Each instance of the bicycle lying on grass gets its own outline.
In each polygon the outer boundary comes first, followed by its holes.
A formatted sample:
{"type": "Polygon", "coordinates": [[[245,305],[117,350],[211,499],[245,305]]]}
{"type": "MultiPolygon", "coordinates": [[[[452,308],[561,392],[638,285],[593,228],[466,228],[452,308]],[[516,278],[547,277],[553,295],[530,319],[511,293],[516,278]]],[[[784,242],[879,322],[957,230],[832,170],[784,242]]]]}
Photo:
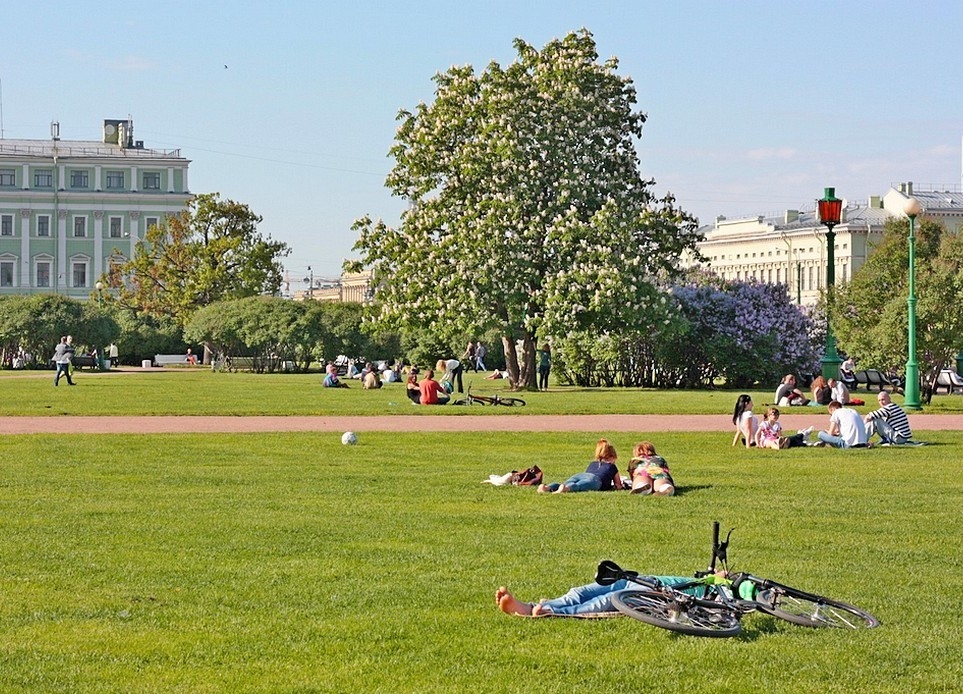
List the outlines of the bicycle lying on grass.
{"type": "Polygon", "coordinates": [[[492,396],[485,396],[473,395],[471,391],[472,387],[471,381],[467,389],[466,397],[452,402],[453,405],[499,405],[511,407],[516,406],[523,406],[527,404],[523,399],[514,397],[502,397],[496,394],[492,396]]]}
{"type": "Polygon", "coordinates": [[[741,617],[756,610],[805,627],[832,627],[854,629],[877,627],[880,623],[872,614],[848,604],[746,573],[729,573],[726,559],[731,529],[724,542],[719,543],[719,522],[713,524],[712,559],[708,571],[697,572],[693,580],[684,584],[663,585],[651,577],[639,576],[637,572],[625,570],[607,559],[599,564],[595,581],[606,586],[624,578],[641,586],[614,593],[612,600],[615,607],[622,613],[647,623],[684,634],[713,637],[733,637],[741,632],[741,617]],[[721,564],[724,576],[716,572],[717,561],[721,564]]]}

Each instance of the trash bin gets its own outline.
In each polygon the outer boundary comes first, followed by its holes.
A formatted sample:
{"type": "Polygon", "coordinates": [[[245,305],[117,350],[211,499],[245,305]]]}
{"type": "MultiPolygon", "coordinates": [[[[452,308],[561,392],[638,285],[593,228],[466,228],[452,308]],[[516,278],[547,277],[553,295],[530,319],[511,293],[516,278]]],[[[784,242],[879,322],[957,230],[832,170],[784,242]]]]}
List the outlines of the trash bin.
{"type": "Polygon", "coordinates": [[[146,369],[152,367],[152,361],[148,359],[146,360],[142,360],[142,368],[146,369]]]}

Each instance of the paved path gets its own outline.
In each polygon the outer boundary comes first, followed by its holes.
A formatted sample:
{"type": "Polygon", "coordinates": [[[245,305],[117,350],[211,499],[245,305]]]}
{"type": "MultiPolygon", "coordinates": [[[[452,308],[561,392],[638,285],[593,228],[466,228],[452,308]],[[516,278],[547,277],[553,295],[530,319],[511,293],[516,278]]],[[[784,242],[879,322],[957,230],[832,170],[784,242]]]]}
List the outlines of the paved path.
{"type": "MultiPolygon", "coordinates": [[[[483,416],[461,415],[405,415],[372,417],[360,416],[335,417],[330,416],[142,416],[0,417],[0,434],[57,433],[213,433],[331,431],[417,431],[434,432],[457,431],[535,431],[636,432],[733,431],[730,415],[519,415],[507,414],[483,416]]],[[[963,415],[920,415],[910,415],[911,426],[916,431],[963,430],[963,415]]],[[[787,414],[782,421],[788,432],[808,426],[823,428],[829,425],[827,414],[787,414]]]]}

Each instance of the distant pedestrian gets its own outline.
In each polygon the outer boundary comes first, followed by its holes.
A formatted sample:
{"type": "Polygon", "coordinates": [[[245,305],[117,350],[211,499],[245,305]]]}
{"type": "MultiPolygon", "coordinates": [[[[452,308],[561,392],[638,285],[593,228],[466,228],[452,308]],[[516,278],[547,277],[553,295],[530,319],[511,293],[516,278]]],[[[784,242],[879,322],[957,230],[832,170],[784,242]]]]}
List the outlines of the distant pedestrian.
{"type": "Polygon", "coordinates": [[[481,341],[478,341],[475,348],[475,354],[474,367],[476,372],[480,371],[483,372],[487,370],[484,361],[487,352],[486,348],[481,341]]]}
{"type": "Polygon", "coordinates": [[[67,335],[61,338],[60,342],[56,345],[53,360],[56,366],[56,371],[54,385],[58,386],[61,377],[65,375],[68,385],[77,385],[72,381],[70,370],[73,355],[75,350],[72,344],[72,336],[67,335]]]}
{"type": "Polygon", "coordinates": [[[539,352],[539,363],[538,367],[539,379],[539,390],[547,390],[551,365],[551,352],[549,344],[544,344],[542,348],[539,352]]]}
{"type": "Polygon", "coordinates": [[[478,371],[476,360],[476,347],[474,341],[469,341],[462,357],[462,363],[466,365],[466,368],[470,368],[474,371],[478,371]]]}

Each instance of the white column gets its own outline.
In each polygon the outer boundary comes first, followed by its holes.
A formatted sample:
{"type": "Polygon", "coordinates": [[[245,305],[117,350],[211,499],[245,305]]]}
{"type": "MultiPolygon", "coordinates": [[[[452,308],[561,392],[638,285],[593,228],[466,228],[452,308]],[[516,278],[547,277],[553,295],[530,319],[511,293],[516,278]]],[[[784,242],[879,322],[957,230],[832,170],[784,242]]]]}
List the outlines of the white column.
{"type": "Polygon", "coordinates": [[[22,164],[22,178],[23,182],[22,189],[26,190],[30,188],[31,186],[29,179],[29,164],[22,164]]]}
{"type": "Polygon", "coordinates": [[[95,165],[94,179],[94,190],[99,192],[103,190],[104,186],[102,180],[102,167],[99,165],[95,165]]]}
{"type": "Polygon", "coordinates": [[[168,167],[167,175],[168,177],[168,193],[175,193],[174,184],[174,167],[168,167]]]}
{"type": "Polygon", "coordinates": [[[130,172],[131,176],[131,192],[138,192],[138,170],[137,166],[131,166],[130,172]]]}

